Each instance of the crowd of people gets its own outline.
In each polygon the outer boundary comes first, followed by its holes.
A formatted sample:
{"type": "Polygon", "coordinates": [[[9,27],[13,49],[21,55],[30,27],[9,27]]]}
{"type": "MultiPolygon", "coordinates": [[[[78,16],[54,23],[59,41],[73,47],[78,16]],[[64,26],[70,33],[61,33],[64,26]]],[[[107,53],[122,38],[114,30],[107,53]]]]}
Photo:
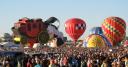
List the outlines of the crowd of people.
{"type": "Polygon", "coordinates": [[[34,49],[30,48],[24,49],[24,52],[22,53],[18,52],[10,54],[5,53],[0,55],[0,67],[128,67],[128,49],[126,46],[125,48],[121,46],[122,47],[115,47],[109,48],[111,47],[94,48],[90,48],[78,47],[71,45],[64,45],[62,46],[54,48],[46,47],[45,47],[34,49]]]}

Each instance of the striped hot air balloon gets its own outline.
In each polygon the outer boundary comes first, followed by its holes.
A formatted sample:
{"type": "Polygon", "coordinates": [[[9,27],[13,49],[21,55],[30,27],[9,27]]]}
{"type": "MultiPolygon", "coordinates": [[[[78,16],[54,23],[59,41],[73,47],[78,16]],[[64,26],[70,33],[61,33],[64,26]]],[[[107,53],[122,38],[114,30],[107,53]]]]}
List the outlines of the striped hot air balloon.
{"type": "Polygon", "coordinates": [[[113,46],[115,46],[123,40],[126,34],[126,24],[124,20],[118,17],[109,17],[105,19],[102,25],[103,34],[104,34],[113,46]]]}

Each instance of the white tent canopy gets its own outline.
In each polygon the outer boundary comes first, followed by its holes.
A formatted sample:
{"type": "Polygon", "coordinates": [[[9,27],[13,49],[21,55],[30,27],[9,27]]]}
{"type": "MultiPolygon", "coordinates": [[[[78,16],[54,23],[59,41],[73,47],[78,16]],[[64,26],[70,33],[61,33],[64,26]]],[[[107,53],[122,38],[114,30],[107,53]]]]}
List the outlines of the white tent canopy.
{"type": "Polygon", "coordinates": [[[17,49],[21,51],[23,51],[23,46],[20,44],[16,44],[12,42],[4,42],[0,43],[4,48],[6,48],[17,49]]]}

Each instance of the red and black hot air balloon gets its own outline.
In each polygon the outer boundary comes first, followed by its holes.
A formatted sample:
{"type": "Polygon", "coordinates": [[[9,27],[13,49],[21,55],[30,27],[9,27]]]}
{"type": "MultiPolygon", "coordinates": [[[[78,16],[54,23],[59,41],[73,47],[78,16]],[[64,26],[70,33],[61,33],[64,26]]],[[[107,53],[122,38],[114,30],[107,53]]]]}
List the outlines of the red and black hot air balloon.
{"type": "Polygon", "coordinates": [[[85,21],[81,20],[83,19],[76,18],[72,18],[68,20],[67,20],[65,24],[65,30],[68,35],[72,38],[74,42],[76,42],[80,36],[84,33],[86,28],[86,24],[85,21]]]}

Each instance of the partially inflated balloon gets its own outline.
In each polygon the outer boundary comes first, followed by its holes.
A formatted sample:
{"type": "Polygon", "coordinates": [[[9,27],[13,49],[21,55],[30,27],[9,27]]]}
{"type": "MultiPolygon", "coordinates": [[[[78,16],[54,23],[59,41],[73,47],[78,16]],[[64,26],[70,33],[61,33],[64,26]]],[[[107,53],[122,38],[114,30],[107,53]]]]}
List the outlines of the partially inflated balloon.
{"type": "Polygon", "coordinates": [[[102,29],[104,34],[113,46],[115,46],[124,39],[126,32],[125,33],[126,29],[126,24],[124,20],[118,17],[109,17],[105,19],[102,25],[102,29]]]}
{"type": "Polygon", "coordinates": [[[90,34],[99,34],[99,35],[103,34],[102,28],[100,27],[94,27],[90,30],[90,34]]]}
{"type": "Polygon", "coordinates": [[[102,36],[105,41],[107,45],[111,47],[112,46],[110,42],[108,40],[104,35],[101,27],[93,27],[90,31],[90,35],[93,34],[97,34],[102,36]]]}
{"type": "Polygon", "coordinates": [[[95,34],[90,35],[88,36],[86,42],[87,40],[87,47],[104,47],[106,45],[105,41],[102,36],[95,34]]]}
{"type": "Polygon", "coordinates": [[[78,39],[84,32],[86,28],[86,24],[85,23],[82,19],[77,18],[73,18],[68,20],[67,20],[65,24],[65,30],[68,35],[72,38],[75,43],[78,39]]]}

